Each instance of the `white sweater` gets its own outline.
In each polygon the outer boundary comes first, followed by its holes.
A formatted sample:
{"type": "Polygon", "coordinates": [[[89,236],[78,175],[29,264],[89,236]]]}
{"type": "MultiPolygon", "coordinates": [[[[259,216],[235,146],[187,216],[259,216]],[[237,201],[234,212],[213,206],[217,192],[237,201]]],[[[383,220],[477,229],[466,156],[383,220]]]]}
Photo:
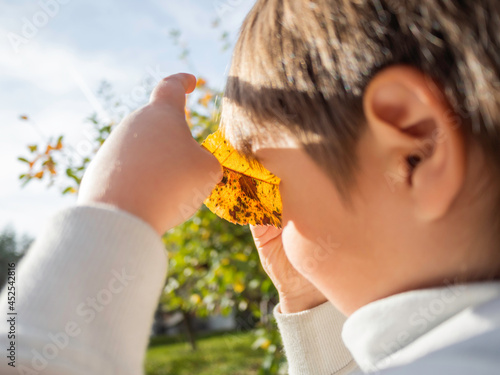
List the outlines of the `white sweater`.
{"type": "MultiPolygon", "coordinates": [[[[154,311],[165,280],[167,260],[162,240],[149,225],[127,213],[105,205],[91,207],[76,207],[59,212],[49,223],[16,270],[16,299],[13,312],[18,315],[8,315],[7,290],[0,295],[0,313],[5,314],[0,320],[0,374],[141,374],[154,311]],[[11,346],[15,347],[15,369],[7,364],[13,359],[9,357],[11,346]],[[9,332],[16,337],[8,339],[9,332]]],[[[278,307],[275,314],[283,339],[291,374],[333,375],[349,373],[360,369],[365,372],[381,370],[390,374],[495,374],[500,372],[500,282],[491,282],[407,292],[371,303],[358,310],[347,320],[328,303],[311,310],[295,314],[281,314],[278,307]]]]}

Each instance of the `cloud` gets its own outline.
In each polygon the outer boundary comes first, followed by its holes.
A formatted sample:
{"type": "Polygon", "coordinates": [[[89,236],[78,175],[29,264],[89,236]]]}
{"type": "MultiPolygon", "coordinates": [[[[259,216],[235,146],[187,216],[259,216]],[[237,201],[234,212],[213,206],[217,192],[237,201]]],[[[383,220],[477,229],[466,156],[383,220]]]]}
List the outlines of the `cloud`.
{"type": "Polygon", "coordinates": [[[139,81],[143,72],[132,66],[128,66],[114,58],[112,54],[96,53],[85,53],[63,46],[45,43],[42,47],[34,40],[21,53],[15,54],[4,45],[0,46],[0,84],[3,88],[0,92],[0,129],[2,133],[2,142],[0,150],[0,158],[3,164],[0,176],[0,228],[11,222],[17,230],[37,235],[47,217],[56,211],[75,201],[62,196],[58,188],[45,189],[46,182],[34,181],[21,191],[18,175],[25,171],[24,165],[17,161],[17,157],[23,155],[27,156],[26,145],[32,143],[44,144],[41,137],[30,123],[19,121],[19,115],[27,113],[40,132],[47,136],[56,136],[63,133],[66,139],[74,145],[82,138],[83,131],[91,126],[83,120],[95,110],[80,89],[72,74],[76,71],[92,91],[96,90],[100,81],[105,79],[120,87],[128,87],[139,81]]]}
{"type": "MultiPolygon", "coordinates": [[[[64,46],[48,45],[39,45],[33,40],[30,45],[17,54],[7,48],[0,48],[0,71],[9,72],[8,81],[15,81],[17,85],[29,84],[35,86],[48,94],[59,95],[65,94],[76,88],[75,83],[72,78],[71,69],[82,73],[88,82],[95,83],[103,79],[120,82],[128,79],[138,72],[115,60],[109,54],[83,55],[64,46]]],[[[0,76],[0,81],[6,78],[0,76]]]]}

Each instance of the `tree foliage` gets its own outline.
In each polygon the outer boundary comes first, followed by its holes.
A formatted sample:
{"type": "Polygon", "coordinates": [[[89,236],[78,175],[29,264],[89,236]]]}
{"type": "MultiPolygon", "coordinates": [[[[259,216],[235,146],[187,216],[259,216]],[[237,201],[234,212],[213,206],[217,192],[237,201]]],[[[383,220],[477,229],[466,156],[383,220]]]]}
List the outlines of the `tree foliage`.
{"type": "Polygon", "coordinates": [[[247,227],[237,226],[218,218],[204,206],[193,218],[172,230],[164,236],[164,241],[169,251],[169,276],[165,288],[164,303],[172,309],[179,308],[183,310],[194,311],[201,316],[217,313],[228,314],[235,308],[242,311],[249,309],[254,316],[261,316],[260,303],[263,298],[271,299],[276,295],[272,284],[261,268],[257,253],[254,248],[252,237],[247,227]]]}

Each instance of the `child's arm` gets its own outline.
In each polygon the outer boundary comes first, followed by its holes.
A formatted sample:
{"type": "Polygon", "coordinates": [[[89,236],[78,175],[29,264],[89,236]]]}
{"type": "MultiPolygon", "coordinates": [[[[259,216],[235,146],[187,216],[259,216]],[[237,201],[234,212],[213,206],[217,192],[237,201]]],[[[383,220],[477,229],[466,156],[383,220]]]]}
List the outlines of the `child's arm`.
{"type": "Polygon", "coordinates": [[[149,337],[153,316],[165,279],[167,264],[165,250],[160,237],[152,227],[138,218],[111,206],[96,205],[75,207],[61,211],[51,218],[20,264],[15,265],[16,298],[13,311],[18,315],[8,315],[7,291],[5,287],[0,297],[0,310],[3,315],[0,324],[0,346],[4,352],[0,358],[0,374],[59,375],[94,374],[99,375],[119,374],[137,375],[142,373],[144,356],[149,337]],[[5,354],[8,347],[13,355],[10,359],[5,354]],[[13,325],[6,321],[10,318],[14,318],[13,325]]]}
{"type": "Polygon", "coordinates": [[[329,303],[323,295],[306,279],[295,270],[286,257],[281,238],[281,230],[270,226],[257,226],[251,228],[254,239],[263,267],[278,290],[280,301],[274,312],[282,338],[288,362],[290,375],[340,375],[347,374],[358,368],[350,353],[345,346],[341,337],[341,333],[345,317],[329,303]]]}
{"type": "Polygon", "coordinates": [[[346,318],[328,301],[314,308],[295,313],[284,314],[279,311],[280,304],[275,309],[274,315],[277,321],[282,338],[289,368],[289,375],[345,375],[359,369],[351,354],[344,344],[341,336],[342,328],[346,318]]]}
{"type": "Polygon", "coordinates": [[[4,289],[0,298],[0,309],[4,315],[0,321],[0,345],[4,353],[0,358],[1,374],[125,374],[136,375],[141,373],[154,311],[164,283],[167,265],[164,247],[159,234],[185,219],[202,204],[196,198],[200,192],[207,195],[221,176],[221,168],[216,159],[193,140],[185,121],[184,110],[185,93],[194,90],[195,78],[189,75],[176,75],[160,83],[155,90],[150,104],[129,116],[111,135],[97,155],[84,177],[77,206],[63,211],[50,220],[21,263],[12,267],[15,273],[15,304],[8,304],[8,291],[4,289]]]}
{"type": "Polygon", "coordinates": [[[202,203],[199,197],[207,197],[222,177],[222,168],[216,158],[196,142],[192,137],[185,119],[185,94],[193,91],[196,84],[195,76],[186,74],[178,74],[161,81],[152,93],[150,104],[129,115],[112,133],[91,163],[83,179],[78,199],[79,206],[99,202],[111,204],[148,222],[160,234],[185,221],[198,210],[202,203]]]}

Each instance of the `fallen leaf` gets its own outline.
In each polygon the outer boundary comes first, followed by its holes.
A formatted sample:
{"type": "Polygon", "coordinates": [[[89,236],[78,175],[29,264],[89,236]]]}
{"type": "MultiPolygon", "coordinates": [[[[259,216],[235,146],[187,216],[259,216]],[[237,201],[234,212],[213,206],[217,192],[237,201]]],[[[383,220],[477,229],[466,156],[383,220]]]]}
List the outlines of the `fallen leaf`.
{"type": "Polygon", "coordinates": [[[216,186],[209,197],[204,202],[207,207],[218,216],[233,223],[243,225],[270,225],[281,228],[281,219],[282,207],[279,187],[280,179],[256,162],[252,165],[234,149],[224,137],[220,129],[205,139],[202,145],[216,157],[223,167],[223,178],[216,186]]]}

